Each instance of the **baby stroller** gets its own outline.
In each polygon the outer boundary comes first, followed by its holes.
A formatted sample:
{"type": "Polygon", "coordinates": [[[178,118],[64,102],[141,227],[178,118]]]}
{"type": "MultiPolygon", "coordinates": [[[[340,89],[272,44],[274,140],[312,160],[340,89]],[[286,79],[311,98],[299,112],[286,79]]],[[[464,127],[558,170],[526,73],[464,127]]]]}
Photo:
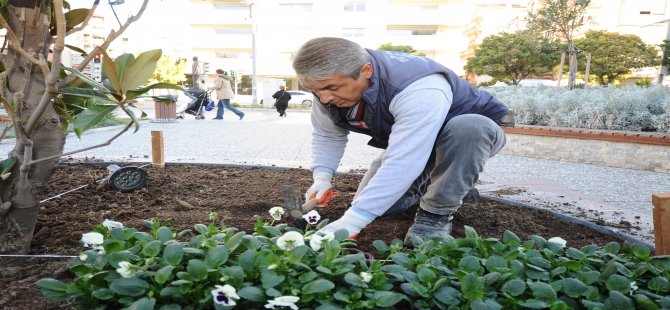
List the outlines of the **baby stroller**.
{"type": "Polygon", "coordinates": [[[200,89],[190,89],[185,93],[190,99],[190,101],[184,108],[177,111],[177,118],[183,119],[185,115],[184,112],[195,116],[195,119],[200,120],[205,119],[204,112],[205,107],[209,102],[209,91],[205,91],[200,89]]]}

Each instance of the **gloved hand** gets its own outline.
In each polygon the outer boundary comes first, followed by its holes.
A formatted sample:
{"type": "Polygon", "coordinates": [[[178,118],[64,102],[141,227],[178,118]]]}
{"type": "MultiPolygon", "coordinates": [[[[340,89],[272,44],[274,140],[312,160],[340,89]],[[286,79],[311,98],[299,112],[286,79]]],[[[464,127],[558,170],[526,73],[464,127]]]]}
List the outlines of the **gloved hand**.
{"type": "Polygon", "coordinates": [[[314,181],[311,187],[307,191],[305,195],[306,202],[302,205],[303,212],[307,212],[314,208],[317,205],[321,205],[322,207],[326,207],[329,200],[336,195],[332,190],[332,180],[333,174],[329,172],[314,172],[313,177],[314,181]]]}
{"type": "Polygon", "coordinates": [[[341,218],[327,225],[318,231],[320,233],[327,233],[329,232],[334,233],[339,230],[346,229],[349,233],[349,239],[355,239],[359,233],[361,229],[362,229],[372,222],[372,219],[368,219],[357,212],[350,208],[344,214],[341,218]]]}

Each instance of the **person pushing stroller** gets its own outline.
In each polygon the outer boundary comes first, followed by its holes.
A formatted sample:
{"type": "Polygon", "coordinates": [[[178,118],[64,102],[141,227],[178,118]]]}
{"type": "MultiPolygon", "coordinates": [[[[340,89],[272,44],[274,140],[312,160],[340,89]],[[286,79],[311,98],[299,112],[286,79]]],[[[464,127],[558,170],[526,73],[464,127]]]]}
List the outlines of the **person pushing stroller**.
{"type": "Polygon", "coordinates": [[[231,105],[230,101],[234,96],[230,82],[231,78],[227,74],[226,72],[221,69],[216,69],[217,77],[213,86],[208,87],[208,90],[216,90],[218,100],[216,117],[212,119],[223,120],[224,111],[224,107],[229,110],[236,114],[241,121],[244,117],[244,113],[231,105]]]}

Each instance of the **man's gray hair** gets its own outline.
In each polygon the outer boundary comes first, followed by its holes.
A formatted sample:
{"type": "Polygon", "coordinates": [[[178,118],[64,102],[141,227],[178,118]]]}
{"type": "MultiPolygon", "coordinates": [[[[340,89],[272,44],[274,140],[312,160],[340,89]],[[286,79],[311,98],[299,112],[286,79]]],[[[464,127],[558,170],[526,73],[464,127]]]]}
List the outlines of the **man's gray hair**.
{"type": "Polygon", "coordinates": [[[321,37],[310,40],[301,46],[294,56],[293,61],[293,67],[301,82],[314,83],[312,82],[327,80],[338,74],[355,79],[359,79],[361,68],[366,64],[371,62],[371,57],[366,50],[356,43],[345,39],[332,37],[321,37]]]}

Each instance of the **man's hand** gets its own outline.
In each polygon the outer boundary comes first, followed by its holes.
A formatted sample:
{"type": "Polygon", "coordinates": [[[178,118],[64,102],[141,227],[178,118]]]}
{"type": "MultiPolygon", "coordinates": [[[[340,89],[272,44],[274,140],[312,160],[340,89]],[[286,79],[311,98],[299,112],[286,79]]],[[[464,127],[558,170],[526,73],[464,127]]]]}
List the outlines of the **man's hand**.
{"type": "Polygon", "coordinates": [[[314,172],[313,177],[314,181],[311,187],[307,191],[305,195],[306,202],[302,207],[304,212],[306,212],[312,209],[317,205],[327,206],[327,202],[336,195],[332,190],[332,180],[333,174],[328,172],[314,172]]]}
{"type": "Polygon", "coordinates": [[[358,236],[359,232],[365,227],[372,221],[359,214],[357,212],[350,208],[344,214],[340,219],[329,224],[318,231],[321,233],[326,233],[330,232],[334,233],[339,230],[346,229],[349,233],[349,238],[354,239],[358,236]]]}

